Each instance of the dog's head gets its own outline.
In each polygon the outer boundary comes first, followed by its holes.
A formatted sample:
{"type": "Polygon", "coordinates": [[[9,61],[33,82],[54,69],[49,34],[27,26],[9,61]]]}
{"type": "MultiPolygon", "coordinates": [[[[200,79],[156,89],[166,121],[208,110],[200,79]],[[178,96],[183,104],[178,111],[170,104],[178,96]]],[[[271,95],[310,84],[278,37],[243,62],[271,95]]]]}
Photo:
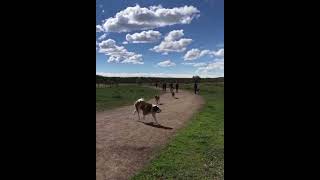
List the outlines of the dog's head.
{"type": "Polygon", "coordinates": [[[160,113],[161,111],[161,110],[157,105],[153,105],[152,110],[153,112],[160,113]]]}

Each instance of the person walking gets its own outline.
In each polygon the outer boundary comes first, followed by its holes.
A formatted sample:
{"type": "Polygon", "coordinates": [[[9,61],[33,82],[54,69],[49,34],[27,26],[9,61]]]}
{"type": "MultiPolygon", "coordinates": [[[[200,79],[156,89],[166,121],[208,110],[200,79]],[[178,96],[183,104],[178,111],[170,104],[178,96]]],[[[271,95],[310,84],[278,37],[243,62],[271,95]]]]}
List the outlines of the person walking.
{"type": "Polygon", "coordinates": [[[173,90],[173,83],[171,82],[169,86],[170,86],[170,92],[174,91],[173,90]]]}
{"type": "Polygon", "coordinates": [[[175,86],[176,88],[176,93],[178,93],[178,91],[179,85],[177,81],[175,86]]]}
{"type": "Polygon", "coordinates": [[[197,94],[198,86],[196,81],[194,84],[194,93],[197,94]]]}

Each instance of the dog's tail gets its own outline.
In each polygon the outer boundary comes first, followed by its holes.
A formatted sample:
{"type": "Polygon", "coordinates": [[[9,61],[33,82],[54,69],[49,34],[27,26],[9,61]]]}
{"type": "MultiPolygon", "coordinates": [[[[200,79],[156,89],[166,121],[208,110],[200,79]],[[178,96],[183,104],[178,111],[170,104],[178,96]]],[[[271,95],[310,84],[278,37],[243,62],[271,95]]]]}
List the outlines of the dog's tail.
{"type": "Polygon", "coordinates": [[[144,98],[141,98],[137,100],[136,103],[139,102],[144,101],[144,98]]]}
{"type": "Polygon", "coordinates": [[[134,109],[135,109],[133,113],[134,114],[138,111],[138,107],[135,105],[139,102],[144,101],[144,98],[141,98],[137,100],[134,104],[134,109]]]}

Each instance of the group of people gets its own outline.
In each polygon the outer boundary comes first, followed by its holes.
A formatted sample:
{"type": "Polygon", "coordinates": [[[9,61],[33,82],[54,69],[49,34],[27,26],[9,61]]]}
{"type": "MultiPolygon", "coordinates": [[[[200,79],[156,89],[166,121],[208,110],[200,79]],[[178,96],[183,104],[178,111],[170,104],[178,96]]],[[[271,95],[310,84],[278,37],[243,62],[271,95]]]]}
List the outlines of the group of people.
{"type": "MultiPolygon", "coordinates": [[[[162,83],[162,90],[165,91],[166,91],[167,87],[167,83],[162,83]]],[[[174,83],[170,83],[169,86],[171,93],[174,89],[174,83]]],[[[178,93],[179,85],[177,81],[175,84],[176,93],[178,93]]],[[[158,82],[155,83],[156,89],[158,86],[158,82]]]]}
{"type": "MultiPolygon", "coordinates": [[[[194,84],[194,92],[196,95],[199,91],[198,84],[196,81],[194,84]]],[[[164,82],[163,84],[162,82],[162,90],[165,91],[166,91],[167,85],[168,84],[164,82]]],[[[171,93],[174,89],[174,83],[170,83],[169,85],[171,93]]],[[[177,81],[175,84],[176,94],[177,92],[178,94],[179,84],[177,81]]],[[[157,81],[155,84],[156,88],[158,88],[158,84],[160,87],[160,83],[159,85],[157,81]]]]}

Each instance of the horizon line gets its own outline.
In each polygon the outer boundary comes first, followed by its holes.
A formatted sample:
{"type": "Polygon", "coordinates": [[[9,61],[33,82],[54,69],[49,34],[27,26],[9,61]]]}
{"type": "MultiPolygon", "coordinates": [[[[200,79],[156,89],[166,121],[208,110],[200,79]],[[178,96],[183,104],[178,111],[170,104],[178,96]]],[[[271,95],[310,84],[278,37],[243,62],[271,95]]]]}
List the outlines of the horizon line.
{"type": "Polygon", "coordinates": [[[162,73],[112,73],[100,72],[96,72],[96,76],[97,75],[105,77],[144,77],[161,78],[191,78],[194,76],[198,76],[201,78],[224,78],[224,75],[212,75],[194,74],[195,75],[189,74],[174,74],[166,73],[168,74],[162,73]]]}

